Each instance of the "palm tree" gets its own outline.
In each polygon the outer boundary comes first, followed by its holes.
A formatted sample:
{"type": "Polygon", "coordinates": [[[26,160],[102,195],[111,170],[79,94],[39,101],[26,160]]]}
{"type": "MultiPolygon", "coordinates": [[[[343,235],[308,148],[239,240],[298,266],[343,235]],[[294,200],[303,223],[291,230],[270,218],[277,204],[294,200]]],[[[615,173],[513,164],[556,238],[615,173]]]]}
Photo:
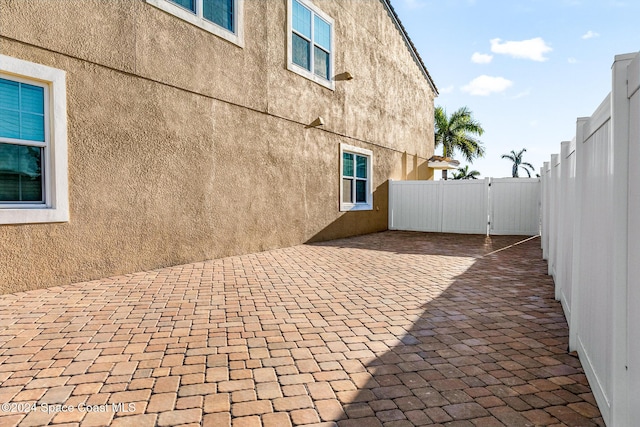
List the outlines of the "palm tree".
{"type": "Polygon", "coordinates": [[[519,177],[519,170],[520,168],[524,169],[527,173],[528,177],[531,177],[531,172],[535,172],[535,167],[531,164],[522,160],[523,154],[527,151],[525,147],[517,153],[513,150],[508,154],[502,154],[501,158],[510,160],[513,162],[512,171],[512,177],[516,178],[519,177]]]}
{"type": "Polygon", "coordinates": [[[469,171],[469,167],[467,164],[463,169],[462,167],[457,169],[457,173],[454,172],[453,178],[454,180],[467,179],[477,179],[480,174],[480,172],[476,170],[473,170],[469,171]]]}
{"type": "MultiPolygon", "coordinates": [[[[474,159],[484,155],[484,148],[482,144],[475,136],[480,136],[485,132],[480,123],[473,119],[471,111],[466,107],[462,107],[457,110],[449,117],[444,109],[440,106],[435,109],[435,148],[442,144],[443,150],[443,157],[453,157],[455,150],[459,151],[466,160],[472,163],[474,159]]],[[[447,169],[442,171],[442,178],[447,180],[447,169]]]]}

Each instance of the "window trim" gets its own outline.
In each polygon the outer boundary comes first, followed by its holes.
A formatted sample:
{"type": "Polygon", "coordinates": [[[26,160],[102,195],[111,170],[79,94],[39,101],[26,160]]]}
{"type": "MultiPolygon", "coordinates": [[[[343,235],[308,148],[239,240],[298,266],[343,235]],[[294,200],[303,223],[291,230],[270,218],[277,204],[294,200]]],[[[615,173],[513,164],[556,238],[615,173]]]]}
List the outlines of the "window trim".
{"type": "Polygon", "coordinates": [[[242,48],[244,47],[244,20],[243,16],[244,4],[244,0],[234,0],[234,21],[233,26],[235,31],[231,31],[212,22],[205,19],[202,15],[202,0],[196,0],[196,14],[168,0],[144,0],[149,4],[162,10],[206,31],[224,39],[242,48]]]}
{"type": "Polygon", "coordinates": [[[294,63],[292,50],[293,46],[292,33],[293,35],[293,0],[287,0],[287,69],[331,90],[335,90],[335,82],[333,77],[335,73],[335,23],[333,19],[321,10],[309,0],[296,0],[301,4],[312,12],[311,23],[313,28],[314,14],[330,24],[331,28],[331,42],[329,58],[329,63],[330,73],[327,80],[315,74],[313,70],[314,63],[313,58],[315,44],[313,40],[313,29],[312,33],[311,50],[310,48],[312,70],[309,70],[294,63]]]}
{"type": "MultiPolygon", "coordinates": [[[[45,140],[43,164],[44,174],[44,203],[39,202],[14,204],[0,204],[0,224],[12,224],[69,222],[68,178],[66,72],[62,70],[26,61],[0,54],[0,77],[28,84],[45,87],[44,107],[45,111],[45,140]]],[[[25,145],[19,140],[13,140],[9,138],[1,138],[1,142],[25,145]]]]}
{"type": "MultiPolygon", "coordinates": [[[[371,150],[340,143],[339,162],[339,193],[340,211],[360,211],[373,210],[373,153],[371,150]],[[367,157],[367,201],[363,203],[351,203],[343,201],[343,156],[344,152],[367,157]]],[[[354,171],[356,166],[354,157],[354,171]]]]}

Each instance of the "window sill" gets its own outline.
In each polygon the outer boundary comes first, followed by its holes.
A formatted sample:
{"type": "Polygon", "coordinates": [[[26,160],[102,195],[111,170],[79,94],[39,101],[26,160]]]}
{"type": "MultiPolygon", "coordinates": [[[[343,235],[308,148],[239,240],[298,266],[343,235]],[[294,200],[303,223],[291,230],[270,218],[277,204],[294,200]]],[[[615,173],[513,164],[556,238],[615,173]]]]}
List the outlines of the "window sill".
{"type": "MultiPolygon", "coordinates": [[[[175,4],[171,3],[167,0],[146,0],[147,3],[204,30],[228,41],[242,48],[244,47],[242,19],[242,12],[238,15],[236,24],[237,32],[235,33],[206,20],[175,4]]],[[[238,6],[237,10],[242,11],[243,9],[241,3],[244,0],[238,0],[238,6]]]]}
{"type": "Polygon", "coordinates": [[[373,205],[368,203],[361,203],[357,204],[349,203],[341,203],[340,207],[340,211],[342,212],[355,211],[369,211],[373,210],[373,205]]]}
{"type": "Polygon", "coordinates": [[[17,224],[44,223],[50,223],[69,222],[69,209],[36,207],[28,208],[24,208],[15,209],[9,208],[0,208],[0,224],[6,225],[17,224]]]}
{"type": "Polygon", "coordinates": [[[289,63],[287,69],[293,72],[324,87],[333,91],[335,90],[335,82],[332,80],[328,80],[316,75],[308,70],[293,63],[289,63]]]}

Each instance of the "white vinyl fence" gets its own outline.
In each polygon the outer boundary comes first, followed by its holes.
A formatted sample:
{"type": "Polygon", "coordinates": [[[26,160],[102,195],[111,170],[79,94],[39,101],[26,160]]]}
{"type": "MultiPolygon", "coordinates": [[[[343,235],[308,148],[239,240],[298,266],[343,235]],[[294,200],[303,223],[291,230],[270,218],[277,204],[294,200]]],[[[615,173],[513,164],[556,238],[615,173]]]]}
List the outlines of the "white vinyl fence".
{"type": "Polygon", "coordinates": [[[486,178],[482,180],[412,181],[389,181],[389,230],[402,230],[472,234],[533,235],[539,234],[540,217],[540,180],[536,178],[486,178]]]}
{"type": "Polygon", "coordinates": [[[541,170],[542,184],[542,240],[543,256],[548,260],[549,272],[554,278],[557,297],[561,302],[569,324],[571,350],[577,351],[606,424],[617,427],[636,426],[640,421],[640,318],[640,91],[640,54],[618,55],[613,63],[613,89],[591,117],[577,119],[575,140],[562,142],[560,154],[554,154],[541,170]]]}

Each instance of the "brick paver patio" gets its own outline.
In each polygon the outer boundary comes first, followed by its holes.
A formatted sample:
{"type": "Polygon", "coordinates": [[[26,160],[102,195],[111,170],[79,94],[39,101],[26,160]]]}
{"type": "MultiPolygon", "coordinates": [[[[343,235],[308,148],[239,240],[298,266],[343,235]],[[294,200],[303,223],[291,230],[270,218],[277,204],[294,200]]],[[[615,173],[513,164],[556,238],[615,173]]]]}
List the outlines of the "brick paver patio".
{"type": "Polygon", "coordinates": [[[0,404],[0,425],[163,426],[189,425],[286,427],[293,425],[336,426],[536,426],[549,425],[590,426],[603,424],[578,359],[567,352],[567,326],[541,256],[539,238],[509,247],[523,238],[388,232],[186,265],[50,289],[0,296],[0,404]]]}

